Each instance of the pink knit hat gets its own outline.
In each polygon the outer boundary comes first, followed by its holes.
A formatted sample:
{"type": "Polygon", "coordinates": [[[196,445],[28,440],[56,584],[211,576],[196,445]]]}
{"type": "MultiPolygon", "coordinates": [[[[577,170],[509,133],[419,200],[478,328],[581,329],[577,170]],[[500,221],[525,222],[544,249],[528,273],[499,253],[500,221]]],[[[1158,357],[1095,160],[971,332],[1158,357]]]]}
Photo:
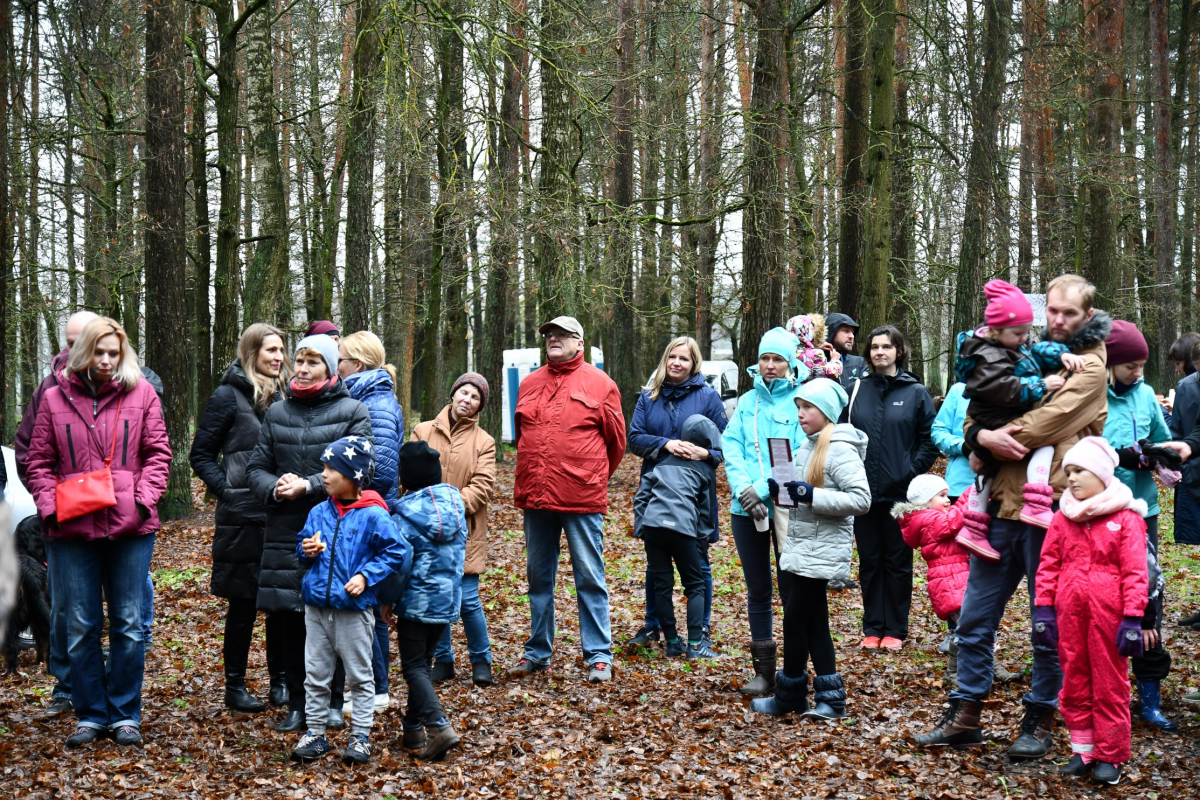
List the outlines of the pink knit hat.
{"type": "Polygon", "coordinates": [[[1029,301],[1020,289],[1002,280],[993,280],[984,285],[984,293],[988,301],[985,313],[985,322],[991,329],[1029,325],[1033,323],[1033,310],[1029,301]]]}
{"type": "Polygon", "coordinates": [[[1101,436],[1088,436],[1080,440],[1067,452],[1062,461],[1062,467],[1076,466],[1093,473],[1107,486],[1111,484],[1115,478],[1115,470],[1119,462],[1118,455],[1111,445],[1101,436]]]}

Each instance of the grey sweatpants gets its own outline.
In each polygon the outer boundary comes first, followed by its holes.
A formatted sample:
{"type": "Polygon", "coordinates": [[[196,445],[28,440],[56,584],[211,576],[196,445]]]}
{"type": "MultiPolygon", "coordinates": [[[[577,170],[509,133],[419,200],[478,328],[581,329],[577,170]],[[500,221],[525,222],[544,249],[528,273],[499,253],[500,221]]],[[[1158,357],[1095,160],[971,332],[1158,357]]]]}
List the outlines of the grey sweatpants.
{"type": "Polygon", "coordinates": [[[324,735],[329,711],[332,681],[337,658],[341,656],[346,676],[346,689],[352,700],[351,733],[369,737],[374,715],[374,681],[372,667],[372,651],[375,619],[372,610],[355,611],[331,609],[305,605],[306,638],[305,647],[305,710],[308,732],[324,735]]]}

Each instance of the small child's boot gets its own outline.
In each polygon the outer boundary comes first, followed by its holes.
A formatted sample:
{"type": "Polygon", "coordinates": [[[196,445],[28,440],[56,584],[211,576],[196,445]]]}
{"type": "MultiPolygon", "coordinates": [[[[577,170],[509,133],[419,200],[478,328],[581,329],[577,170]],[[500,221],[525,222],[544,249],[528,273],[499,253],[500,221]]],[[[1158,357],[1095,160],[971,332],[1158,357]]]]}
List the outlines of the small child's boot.
{"type": "Polygon", "coordinates": [[[1027,480],[1023,492],[1025,504],[1020,513],[1020,519],[1027,524],[1047,530],[1053,518],[1053,489],[1048,481],[1054,452],[1053,447],[1042,447],[1033,452],[1027,471],[1027,480]]]}
{"type": "Polygon", "coordinates": [[[986,561],[999,563],[1001,556],[990,544],[988,537],[991,519],[986,510],[990,495],[992,483],[990,478],[968,489],[967,507],[964,511],[964,525],[956,537],[956,542],[969,552],[986,561]]]}

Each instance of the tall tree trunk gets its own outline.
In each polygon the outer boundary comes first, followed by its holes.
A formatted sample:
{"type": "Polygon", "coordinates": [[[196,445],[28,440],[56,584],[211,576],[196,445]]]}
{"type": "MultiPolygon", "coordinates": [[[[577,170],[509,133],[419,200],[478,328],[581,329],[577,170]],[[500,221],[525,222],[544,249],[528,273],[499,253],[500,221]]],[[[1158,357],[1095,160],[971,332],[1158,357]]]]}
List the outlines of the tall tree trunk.
{"type": "Polygon", "coordinates": [[[538,324],[558,315],[576,313],[565,288],[571,283],[575,254],[564,247],[557,234],[569,228],[570,210],[568,135],[573,94],[567,75],[570,68],[567,61],[572,33],[565,6],[558,2],[543,3],[538,45],[542,99],[541,148],[539,155],[537,218],[534,255],[535,273],[534,296],[536,304],[538,324]]]}
{"type": "MultiPolygon", "coordinates": [[[[785,146],[786,129],[783,106],[786,69],[783,30],[785,24],[783,0],[761,0],[755,10],[757,38],[749,116],[746,121],[748,202],[745,212],[744,251],[739,363],[750,365],[758,362],[758,341],[764,331],[783,322],[782,283],[786,273],[781,164],[785,146]]],[[[741,372],[739,390],[745,392],[752,387],[750,374],[741,372]]]]}
{"type": "Polygon", "coordinates": [[[282,298],[288,273],[290,247],[282,169],[280,159],[275,107],[277,97],[274,73],[272,8],[268,7],[249,21],[247,35],[247,103],[253,142],[253,165],[254,193],[259,209],[259,228],[253,258],[247,271],[243,301],[243,326],[258,322],[284,323],[282,298]]]}
{"type": "Polygon", "coordinates": [[[192,44],[199,56],[199,62],[195,65],[192,104],[191,173],[195,221],[195,240],[196,246],[193,308],[195,317],[193,337],[197,399],[197,415],[202,414],[218,380],[213,368],[212,355],[212,318],[209,299],[212,282],[212,242],[208,190],[207,157],[207,117],[206,110],[208,90],[203,65],[207,58],[207,30],[203,17],[203,7],[196,3],[192,7],[190,24],[192,44]]]}
{"type": "Polygon", "coordinates": [[[870,212],[867,218],[860,314],[856,319],[867,332],[888,321],[889,299],[894,290],[890,284],[892,224],[892,160],[895,107],[895,50],[896,0],[872,0],[870,15],[872,20],[868,41],[871,74],[869,82],[871,99],[870,135],[867,158],[868,207],[870,212]]]}
{"type": "Polygon", "coordinates": [[[190,420],[188,415],[190,390],[189,345],[187,338],[179,335],[180,325],[187,323],[185,190],[186,186],[184,89],[186,53],[183,40],[184,5],[182,0],[157,0],[146,4],[146,82],[146,207],[145,254],[147,359],[163,379],[163,413],[173,454],[167,490],[157,506],[161,517],[168,520],[182,517],[192,511],[191,472],[188,462],[190,420]]]}
{"type": "Polygon", "coordinates": [[[21,288],[23,313],[21,318],[22,382],[21,402],[23,407],[27,407],[38,379],[38,355],[40,350],[38,313],[45,305],[41,296],[38,273],[40,268],[38,251],[41,223],[39,205],[40,161],[40,134],[39,130],[40,100],[40,40],[38,4],[26,6],[25,25],[26,47],[28,62],[29,90],[25,124],[28,151],[27,200],[24,212],[23,284],[21,288]]]}
{"type": "Polygon", "coordinates": [[[838,277],[837,310],[858,319],[862,309],[868,192],[865,162],[868,144],[869,61],[867,57],[868,19],[865,0],[846,0],[844,35],[845,39],[844,122],[842,129],[842,196],[838,258],[838,277]]]}
{"type": "Polygon", "coordinates": [[[370,256],[372,251],[373,203],[377,89],[376,78],[381,59],[380,38],[378,32],[380,13],[379,0],[356,0],[356,32],[354,56],[354,73],[347,146],[348,172],[346,250],[343,326],[351,331],[370,328],[370,256]]]}
{"type": "MultiPolygon", "coordinates": [[[[10,142],[8,135],[0,136],[0,432],[8,442],[16,426],[16,416],[11,411],[13,406],[8,377],[9,354],[14,343],[9,315],[13,260],[12,233],[12,211],[9,192],[10,142]]],[[[11,87],[11,67],[13,34],[12,3],[0,3],[0,123],[4,132],[9,130],[9,102],[11,87]]]]}
{"type": "Polygon", "coordinates": [[[1012,18],[1012,0],[985,0],[984,7],[983,77],[972,103],[972,139],[967,167],[966,208],[957,274],[953,332],[968,330],[976,324],[982,313],[982,289],[985,266],[985,237],[989,207],[996,171],[998,134],[1005,76],[1010,50],[1010,30],[1012,18]]]}
{"type": "Polygon", "coordinates": [[[724,22],[727,11],[727,0],[703,0],[701,19],[701,111],[699,141],[699,164],[698,213],[702,221],[698,233],[697,295],[696,302],[696,333],[702,356],[711,359],[713,318],[712,307],[717,257],[718,237],[717,208],[721,200],[718,196],[724,91],[724,22]]]}
{"type": "Polygon", "coordinates": [[[1124,0],[1096,0],[1085,20],[1085,32],[1089,65],[1089,106],[1086,130],[1089,179],[1087,193],[1086,275],[1097,287],[1096,305],[1102,308],[1113,308],[1118,299],[1117,294],[1121,279],[1116,247],[1118,215],[1112,184],[1113,177],[1118,170],[1120,116],[1119,99],[1122,82],[1122,56],[1125,8],[1124,0]]]}
{"type": "MultiPolygon", "coordinates": [[[[1155,271],[1155,307],[1153,312],[1145,314],[1142,321],[1150,347],[1147,382],[1154,386],[1163,385],[1163,378],[1171,376],[1167,353],[1176,336],[1178,313],[1178,295],[1175,264],[1175,242],[1177,203],[1177,174],[1173,158],[1176,145],[1172,130],[1171,75],[1168,55],[1169,19],[1168,0],[1149,0],[1151,79],[1151,95],[1154,107],[1153,115],[1154,189],[1156,200],[1155,271]]],[[[1185,14],[1191,13],[1185,4],[1185,14]]]]}
{"type": "MultiPolygon", "coordinates": [[[[909,123],[908,36],[908,0],[899,0],[896,5],[895,50],[895,133],[893,151],[891,226],[891,274],[897,277],[889,318],[895,319],[908,340],[912,353],[909,360],[914,374],[924,375],[924,339],[926,332],[922,325],[920,310],[929,301],[919,283],[913,252],[913,170],[909,123]]],[[[930,385],[931,392],[940,393],[942,387],[930,385]]],[[[936,333],[929,337],[936,349],[936,333]]]]}

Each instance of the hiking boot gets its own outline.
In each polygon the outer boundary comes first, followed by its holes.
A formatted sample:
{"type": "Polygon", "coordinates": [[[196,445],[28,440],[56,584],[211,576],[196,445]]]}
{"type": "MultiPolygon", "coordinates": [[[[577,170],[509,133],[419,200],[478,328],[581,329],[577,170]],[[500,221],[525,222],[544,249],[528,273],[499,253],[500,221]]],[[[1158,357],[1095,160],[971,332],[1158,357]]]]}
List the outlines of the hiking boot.
{"type": "Polygon", "coordinates": [[[875,636],[865,636],[860,643],[860,648],[872,650],[879,648],[881,641],[881,637],[875,636]]]}
{"type": "Polygon", "coordinates": [[[307,725],[304,711],[301,709],[290,709],[285,717],[276,727],[276,731],[281,732],[289,732],[298,731],[306,729],[307,725]]]}
{"type": "Polygon", "coordinates": [[[1043,757],[1047,754],[1053,742],[1053,733],[1057,711],[1053,707],[1027,703],[1021,726],[1021,733],[1006,753],[1010,759],[1034,759],[1043,757]]]}
{"type": "Polygon", "coordinates": [[[983,740],[980,719],[983,704],[979,701],[951,698],[948,709],[933,731],[914,737],[915,743],[920,746],[949,746],[964,748],[981,745],[983,740]]]}
{"type": "Polygon", "coordinates": [[[1139,701],[1139,715],[1143,721],[1165,732],[1176,732],[1178,728],[1177,724],[1162,713],[1160,706],[1160,681],[1136,681],[1139,701]]]}
{"type": "Polygon", "coordinates": [[[687,650],[687,646],[682,638],[678,637],[666,641],[665,649],[664,653],[666,658],[678,658],[685,657],[687,650]]]}
{"type": "Polygon", "coordinates": [[[226,676],[224,703],[227,708],[246,713],[258,713],[266,710],[266,705],[252,696],[248,691],[244,679],[244,673],[238,673],[227,670],[226,676]]]}
{"type": "Polygon", "coordinates": [[[1185,694],[1181,697],[1181,701],[1192,704],[1200,704],[1200,691],[1196,691],[1185,694]]]}
{"type": "Polygon", "coordinates": [[[294,761],[308,762],[317,760],[327,754],[331,748],[325,736],[306,732],[297,745],[291,752],[290,759],[294,761]]]}
{"type": "Polygon", "coordinates": [[[95,727],[79,726],[75,730],[65,741],[65,746],[70,749],[78,748],[91,743],[102,737],[104,731],[95,727]]]}
{"type": "Polygon", "coordinates": [[[328,711],[326,729],[343,729],[345,726],[345,721],[343,708],[335,708],[331,707],[328,711]]]}
{"type": "Polygon", "coordinates": [[[485,661],[472,664],[472,682],[475,686],[484,687],[491,686],[494,682],[491,664],[485,661]]]}
{"type": "Polygon", "coordinates": [[[947,634],[939,645],[938,650],[940,654],[948,655],[950,652],[951,641],[954,634],[947,634]]]}
{"type": "Polygon", "coordinates": [[[351,736],[342,757],[343,764],[365,764],[369,762],[371,754],[371,746],[366,736],[360,734],[356,734],[351,736]]]}
{"type": "Polygon", "coordinates": [[[1022,673],[1014,672],[1007,669],[1000,661],[998,657],[994,657],[993,669],[994,673],[994,682],[1005,684],[1018,680],[1022,673]]]}
{"type": "Polygon", "coordinates": [[[443,726],[427,726],[425,746],[417,753],[417,757],[422,760],[430,761],[440,758],[450,749],[460,744],[461,739],[449,723],[443,726]]]}
{"type": "Polygon", "coordinates": [[[421,748],[425,745],[427,737],[424,727],[412,728],[403,727],[403,735],[402,744],[404,748],[413,750],[421,748]]]}
{"type": "Polygon", "coordinates": [[[71,698],[65,695],[56,695],[52,697],[51,703],[44,709],[42,716],[45,718],[50,718],[74,711],[71,698]]]}
{"type": "Polygon", "coordinates": [[[526,658],[521,658],[514,667],[509,668],[507,673],[509,677],[518,678],[524,677],[534,673],[544,672],[549,670],[549,664],[539,664],[526,658]]]}
{"type": "Polygon", "coordinates": [[[948,692],[957,688],[958,646],[957,641],[951,641],[947,662],[947,666],[945,682],[948,692]]]}
{"type": "Polygon", "coordinates": [[[753,712],[777,716],[784,716],[791,712],[804,713],[808,710],[807,699],[807,674],[798,678],[790,678],[781,670],[775,677],[775,692],[773,696],[758,698],[751,701],[750,707],[753,712]]]}
{"type": "Polygon", "coordinates": [[[712,649],[711,645],[707,639],[703,638],[697,643],[693,644],[689,643],[686,654],[686,658],[690,660],[695,659],[719,659],[721,655],[712,649]]]}
{"type": "Polygon", "coordinates": [[[806,717],[830,720],[844,718],[846,694],[840,674],[836,673],[830,675],[816,676],[813,681],[814,697],[814,706],[802,714],[806,717]]]}
{"type": "Polygon", "coordinates": [[[626,648],[643,647],[648,647],[659,640],[661,633],[660,628],[648,625],[644,625],[626,644],[626,648]]]}
{"type": "Polygon", "coordinates": [[[127,746],[141,745],[143,741],[138,728],[131,725],[121,725],[113,732],[112,737],[118,745],[127,746]]]}
{"type": "Polygon", "coordinates": [[[432,683],[437,684],[455,678],[456,674],[453,661],[436,661],[433,666],[430,675],[430,679],[432,683]]]}
{"type": "Polygon", "coordinates": [[[762,696],[774,692],[776,683],[777,646],[774,640],[765,640],[761,641],[752,641],[750,647],[753,666],[756,677],[749,683],[740,688],[740,693],[749,696],[762,696]]]}
{"type": "Polygon", "coordinates": [[[1119,783],[1122,775],[1121,770],[1119,765],[1101,761],[1097,761],[1092,770],[1092,780],[1096,783],[1106,785],[1115,785],[1119,783]]]}
{"type": "Polygon", "coordinates": [[[612,676],[611,664],[601,661],[591,665],[588,675],[588,683],[601,683],[609,681],[612,676]]]}
{"type": "Polygon", "coordinates": [[[1048,529],[1053,518],[1052,504],[1053,500],[1053,489],[1048,483],[1025,483],[1024,488],[1024,496],[1025,504],[1020,513],[1020,520],[1029,525],[1044,529],[1048,529]]]}
{"type": "Polygon", "coordinates": [[[1067,763],[1058,768],[1059,774],[1065,777],[1078,778],[1082,777],[1088,774],[1092,767],[1085,762],[1081,754],[1075,753],[1067,763]]]}

